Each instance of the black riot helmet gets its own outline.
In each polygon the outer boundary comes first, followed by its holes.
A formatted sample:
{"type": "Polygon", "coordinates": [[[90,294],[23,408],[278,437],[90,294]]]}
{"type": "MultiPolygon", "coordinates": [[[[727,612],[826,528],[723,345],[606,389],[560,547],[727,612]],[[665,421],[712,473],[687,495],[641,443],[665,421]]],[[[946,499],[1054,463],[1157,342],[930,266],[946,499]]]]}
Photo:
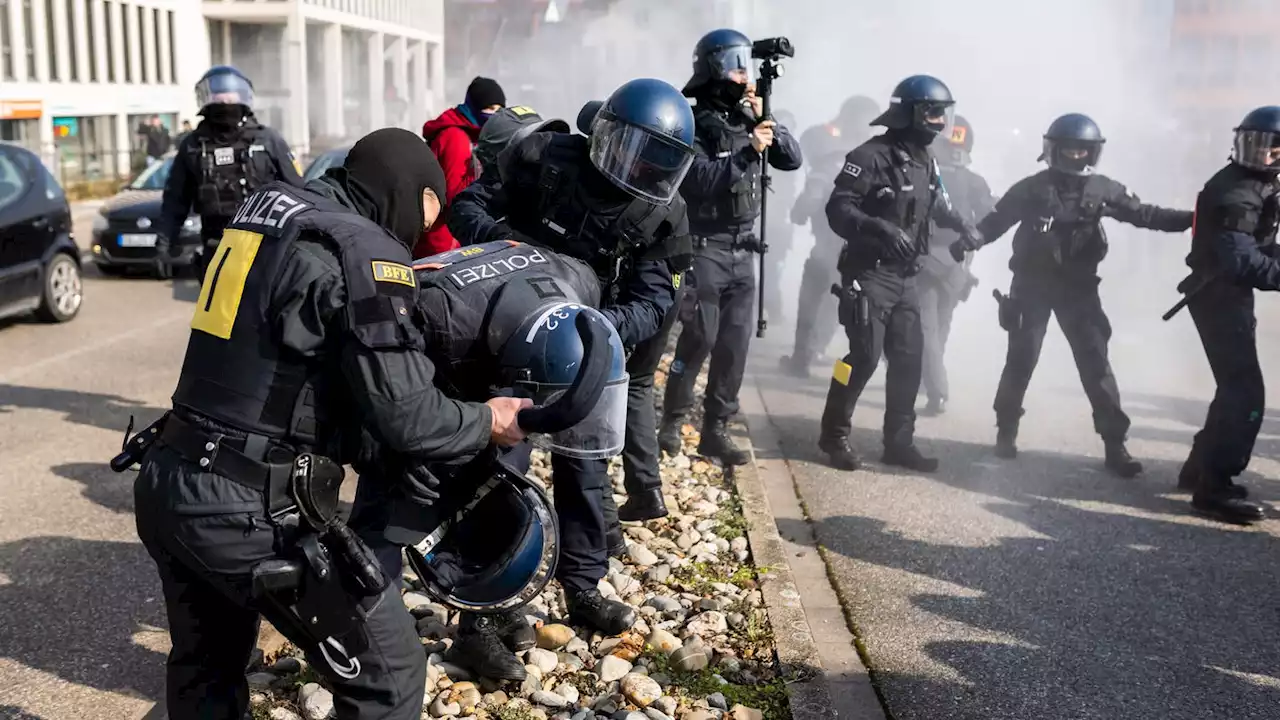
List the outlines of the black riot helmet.
{"type": "Polygon", "coordinates": [[[658,205],[666,205],[673,199],[693,161],[694,121],[692,109],[684,96],[671,85],[656,79],[637,79],[626,83],[613,92],[599,109],[590,128],[590,158],[594,166],[614,183],[636,197],[658,205]]]}
{"type": "Polygon", "coordinates": [[[1098,162],[1105,140],[1098,125],[1088,116],[1076,112],[1058,117],[1046,131],[1043,141],[1043,152],[1039,159],[1047,162],[1050,168],[1064,173],[1081,176],[1091,174],[1098,162]]]}
{"type": "Polygon", "coordinates": [[[195,87],[197,104],[200,108],[199,114],[206,115],[210,105],[223,105],[242,106],[245,111],[253,111],[254,93],[252,82],[235,67],[227,65],[218,65],[208,70],[197,83],[195,87]]]}
{"type": "Polygon", "coordinates": [[[718,29],[705,34],[695,46],[692,65],[693,75],[683,88],[684,95],[692,97],[699,95],[701,89],[710,84],[721,83],[745,86],[753,81],[752,44],[746,34],[730,29],[718,29]]]}
{"type": "Polygon", "coordinates": [[[972,127],[964,117],[956,114],[949,133],[943,133],[938,136],[933,145],[935,154],[941,163],[957,167],[967,167],[970,163],[974,140],[972,127]]]}
{"type": "Polygon", "coordinates": [[[955,102],[949,88],[937,78],[926,75],[915,75],[902,80],[893,91],[889,108],[869,123],[894,130],[915,130],[935,135],[949,126],[955,102]]]}
{"type": "Polygon", "coordinates": [[[1250,111],[1234,130],[1235,134],[1231,159],[1236,164],[1246,168],[1280,174],[1280,106],[1263,106],[1250,111]]]}

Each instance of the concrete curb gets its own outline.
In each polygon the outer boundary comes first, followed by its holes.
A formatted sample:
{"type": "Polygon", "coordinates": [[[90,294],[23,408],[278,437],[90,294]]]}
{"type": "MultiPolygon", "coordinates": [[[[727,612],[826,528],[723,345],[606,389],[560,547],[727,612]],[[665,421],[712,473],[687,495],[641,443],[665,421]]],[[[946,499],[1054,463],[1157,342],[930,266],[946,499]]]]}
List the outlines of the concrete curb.
{"type": "Polygon", "coordinates": [[[773,459],[759,459],[744,425],[735,424],[735,439],[751,451],[753,462],[733,470],[732,477],[742,503],[752,555],[775,640],[776,651],[784,673],[796,672],[805,678],[789,684],[789,704],[794,720],[883,720],[887,719],[859,653],[817,547],[816,540],[799,502],[793,478],[780,449],[778,438],[767,418],[762,401],[752,384],[747,385],[741,399],[744,415],[754,416],[750,433],[760,440],[761,449],[773,459]],[[783,538],[778,531],[777,519],[788,520],[803,530],[803,537],[783,538]]]}

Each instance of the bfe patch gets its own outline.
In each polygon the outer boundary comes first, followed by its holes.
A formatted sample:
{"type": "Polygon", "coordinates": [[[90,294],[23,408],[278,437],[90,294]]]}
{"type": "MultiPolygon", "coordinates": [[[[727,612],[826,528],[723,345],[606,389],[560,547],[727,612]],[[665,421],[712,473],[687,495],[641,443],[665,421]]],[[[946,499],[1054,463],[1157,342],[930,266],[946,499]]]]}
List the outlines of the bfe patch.
{"type": "Polygon", "coordinates": [[[845,162],[842,173],[855,177],[859,177],[862,171],[862,168],[852,163],[845,162]]]}

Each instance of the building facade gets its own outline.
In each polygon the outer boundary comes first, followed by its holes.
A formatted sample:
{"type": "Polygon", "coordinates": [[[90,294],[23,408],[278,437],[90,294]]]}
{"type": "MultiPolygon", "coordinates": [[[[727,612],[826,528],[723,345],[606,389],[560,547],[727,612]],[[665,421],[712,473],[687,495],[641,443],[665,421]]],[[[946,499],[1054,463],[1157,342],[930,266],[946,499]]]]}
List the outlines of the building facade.
{"type": "Polygon", "coordinates": [[[126,177],[144,161],[139,125],[157,116],[176,135],[182,120],[197,121],[193,86],[212,64],[235,64],[255,81],[259,119],[281,131],[299,155],[307,155],[313,145],[332,144],[389,124],[415,129],[443,104],[443,0],[0,0],[0,140],[18,143],[37,151],[64,182],[126,177]]]}

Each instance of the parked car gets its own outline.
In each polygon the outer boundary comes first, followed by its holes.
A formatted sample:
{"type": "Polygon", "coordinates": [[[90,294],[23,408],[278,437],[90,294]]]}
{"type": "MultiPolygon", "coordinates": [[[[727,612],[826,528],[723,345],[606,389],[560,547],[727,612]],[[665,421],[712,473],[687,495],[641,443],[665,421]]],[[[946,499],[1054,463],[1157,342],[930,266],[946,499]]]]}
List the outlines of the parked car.
{"type": "MultiPolygon", "coordinates": [[[[144,170],[118,193],[106,202],[95,218],[92,233],[92,251],[95,264],[105,274],[121,274],[130,268],[153,271],[157,269],[157,243],[159,236],[154,228],[160,218],[163,191],[174,160],[174,153],[169,153],[159,161],[144,170]]],[[[177,243],[180,253],[169,262],[175,267],[192,267],[201,248],[201,222],[198,215],[190,215],[182,226],[177,243]]]]}
{"type": "Polygon", "coordinates": [[[352,145],[347,145],[326,151],[315,157],[308,166],[303,176],[305,181],[311,181],[323,175],[329,168],[342,165],[352,145]]]}
{"type": "Polygon", "coordinates": [[[9,317],[34,311],[41,319],[51,322],[66,322],[78,315],[83,299],[80,252],[72,236],[71,210],[63,189],[35,153],[18,146],[0,142],[0,317],[9,317]]]}

